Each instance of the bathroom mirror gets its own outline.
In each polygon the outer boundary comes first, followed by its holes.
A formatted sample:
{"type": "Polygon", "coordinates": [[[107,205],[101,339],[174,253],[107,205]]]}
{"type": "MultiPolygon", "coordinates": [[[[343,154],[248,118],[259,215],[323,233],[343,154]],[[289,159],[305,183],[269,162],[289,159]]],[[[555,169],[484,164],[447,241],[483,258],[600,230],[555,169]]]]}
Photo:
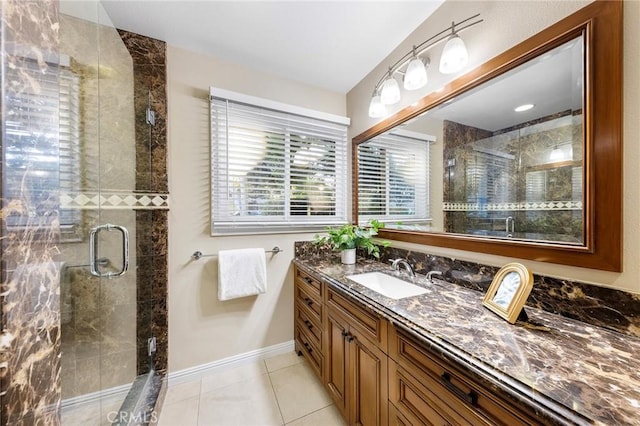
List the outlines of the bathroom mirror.
{"type": "Polygon", "coordinates": [[[383,238],[615,271],[621,270],[621,3],[597,1],[450,83],[442,91],[429,94],[415,107],[407,108],[353,139],[354,203],[354,221],[364,223],[373,218],[386,222],[383,238]]]}

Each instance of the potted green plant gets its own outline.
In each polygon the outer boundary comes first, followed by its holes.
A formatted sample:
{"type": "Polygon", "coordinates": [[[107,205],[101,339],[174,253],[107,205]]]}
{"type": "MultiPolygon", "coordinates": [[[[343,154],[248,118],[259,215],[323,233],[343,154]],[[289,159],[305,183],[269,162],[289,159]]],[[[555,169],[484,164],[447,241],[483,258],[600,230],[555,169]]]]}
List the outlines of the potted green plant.
{"type": "MultiPolygon", "coordinates": [[[[379,258],[379,246],[373,243],[371,239],[378,234],[378,230],[384,227],[384,224],[376,220],[371,220],[367,227],[363,227],[351,224],[346,224],[338,228],[328,228],[326,236],[315,235],[315,244],[320,245],[328,245],[334,250],[341,252],[341,259],[343,264],[354,264],[356,261],[356,248],[364,248],[369,255],[379,258]]],[[[389,246],[389,241],[379,241],[385,247],[389,246]]]]}

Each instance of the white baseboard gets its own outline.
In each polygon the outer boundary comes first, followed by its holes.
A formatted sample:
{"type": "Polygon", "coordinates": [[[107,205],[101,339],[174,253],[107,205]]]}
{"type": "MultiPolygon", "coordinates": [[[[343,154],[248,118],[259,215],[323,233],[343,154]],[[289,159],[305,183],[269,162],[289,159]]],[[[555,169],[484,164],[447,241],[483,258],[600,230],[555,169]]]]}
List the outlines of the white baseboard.
{"type": "Polygon", "coordinates": [[[62,400],[61,407],[64,410],[73,408],[77,406],[87,404],[112,397],[124,398],[133,384],[129,383],[123,385],[78,396],[62,400]]]}
{"type": "Polygon", "coordinates": [[[225,358],[216,361],[169,373],[168,378],[169,384],[174,385],[200,379],[204,376],[213,372],[231,368],[248,363],[263,360],[278,355],[288,353],[294,351],[294,340],[281,343],[225,358]]]}

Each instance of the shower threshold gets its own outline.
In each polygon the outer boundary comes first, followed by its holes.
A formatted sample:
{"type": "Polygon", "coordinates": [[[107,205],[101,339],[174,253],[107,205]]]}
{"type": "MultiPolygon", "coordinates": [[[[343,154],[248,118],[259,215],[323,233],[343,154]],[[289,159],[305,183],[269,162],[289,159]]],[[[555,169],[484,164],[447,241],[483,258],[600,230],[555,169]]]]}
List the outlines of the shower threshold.
{"type": "Polygon", "coordinates": [[[162,384],[162,376],[151,369],[151,372],[138,376],[133,382],[129,391],[118,412],[111,421],[113,426],[143,425],[156,424],[158,420],[156,412],[154,410],[158,396],[160,392],[162,384]]]}

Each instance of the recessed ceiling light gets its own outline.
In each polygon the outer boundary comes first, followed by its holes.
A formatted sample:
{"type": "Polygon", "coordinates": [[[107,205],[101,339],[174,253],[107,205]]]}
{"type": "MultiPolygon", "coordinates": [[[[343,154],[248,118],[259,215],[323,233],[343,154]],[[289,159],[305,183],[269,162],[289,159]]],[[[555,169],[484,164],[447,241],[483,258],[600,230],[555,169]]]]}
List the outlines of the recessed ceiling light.
{"type": "Polygon", "coordinates": [[[524,104],[515,108],[514,111],[518,112],[522,112],[527,111],[531,109],[536,105],[533,104],[524,104]]]}

